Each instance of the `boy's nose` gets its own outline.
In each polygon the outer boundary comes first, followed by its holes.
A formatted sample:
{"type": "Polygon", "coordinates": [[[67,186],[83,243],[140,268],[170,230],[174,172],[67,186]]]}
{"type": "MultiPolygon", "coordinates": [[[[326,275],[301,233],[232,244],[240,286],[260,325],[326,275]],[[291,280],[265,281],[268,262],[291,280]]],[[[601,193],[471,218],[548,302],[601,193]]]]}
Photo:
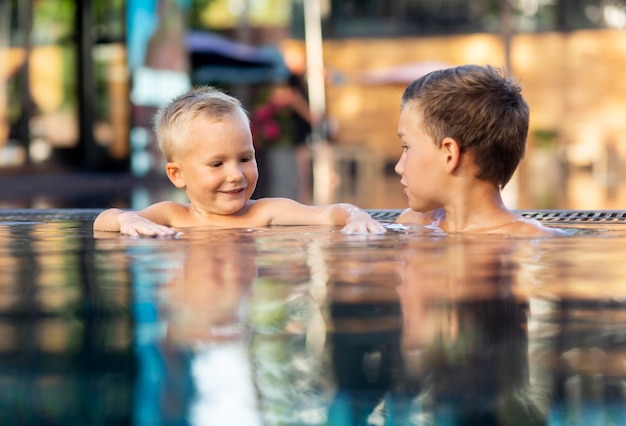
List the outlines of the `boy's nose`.
{"type": "Polygon", "coordinates": [[[404,171],[404,163],[403,158],[404,160],[404,155],[402,155],[396,164],[394,168],[395,173],[401,176],[403,175],[404,171]]]}
{"type": "Polygon", "coordinates": [[[242,169],[238,165],[230,168],[228,172],[228,179],[231,181],[238,181],[242,179],[244,175],[242,169]]]}

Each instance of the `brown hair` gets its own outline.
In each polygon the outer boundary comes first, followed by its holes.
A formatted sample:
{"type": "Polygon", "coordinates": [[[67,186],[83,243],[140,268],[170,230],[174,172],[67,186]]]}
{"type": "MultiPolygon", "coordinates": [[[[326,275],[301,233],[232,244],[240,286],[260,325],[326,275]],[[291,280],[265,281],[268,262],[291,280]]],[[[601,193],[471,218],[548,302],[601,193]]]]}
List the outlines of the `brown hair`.
{"type": "Polygon", "coordinates": [[[408,103],[416,102],[423,114],[424,125],[429,134],[439,146],[445,137],[450,137],[456,140],[462,151],[471,151],[479,171],[477,178],[490,181],[502,188],[506,185],[524,156],[529,122],[529,109],[521,94],[521,87],[501,71],[491,66],[464,65],[432,72],[415,80],[407,86],[402,97],[401,108],[405,108],[408,103]]]}
{"type": "Polygon", "coordinates": [[[249,123],[249,118],[239,100],[211,86],[202,86],[193,89],[173,99],[170,103],[159,110],[154,117],[153,126],[160,149],[167,161],[172,161],[175,155],[181,148],[185,140],[186,128],[193,119],[201,115],[208,118],[218,119],[240,115],[249,123]]]}

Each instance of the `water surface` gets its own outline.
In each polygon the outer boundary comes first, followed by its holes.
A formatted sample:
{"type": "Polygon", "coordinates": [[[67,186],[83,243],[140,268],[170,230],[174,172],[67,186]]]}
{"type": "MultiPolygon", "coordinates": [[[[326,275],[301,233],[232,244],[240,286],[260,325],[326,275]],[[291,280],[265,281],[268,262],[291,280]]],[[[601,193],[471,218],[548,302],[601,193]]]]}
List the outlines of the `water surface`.
{"type": "Polygon", "coordinates": [[[626,227],[619,224],[575,227],[569,236],[531,239],[490,236],[448,236],[430,230],[390,226],[385,236],[348,236],[331,227],[286,227],[238,230],[186,229],[174,238],[129,238],[110,233],[94,234],[90,225],[96,210],[31,210],[0,213],[0,424],[166,425],[626,425],[626,227]]]}

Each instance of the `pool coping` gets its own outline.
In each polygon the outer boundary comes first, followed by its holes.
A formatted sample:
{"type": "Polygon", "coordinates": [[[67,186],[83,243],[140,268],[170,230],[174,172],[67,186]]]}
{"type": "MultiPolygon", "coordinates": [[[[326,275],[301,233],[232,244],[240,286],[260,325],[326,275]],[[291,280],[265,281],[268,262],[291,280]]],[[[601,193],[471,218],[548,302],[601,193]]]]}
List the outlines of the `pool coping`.
{"type": "MultiPolygon", "coordinates": [[[[525,217],[548,223],[582,223],[589,224],[626,223],[626,210],[514,210],[525,217]]],[[[0,209],[0,219],[6,221],[38,218],[44,220],[56,220],[71,218],[83,220],[92,220],[104,209],[90,208],[67,208],[33,209],[0,209]]],[[[383,221],[394,221],[402,211],[402,209],[366,209],[375,219],[383,221]]]]}
{"type": "MultiPolygon", "coordinates": [[[[541,209],[537,210],[513,210],[527,218],[534,219],[541,222],[556,223],[595,223],[599,224],[614,223],[626,223],[626,210],[560,210],[541,209]]],[[[387,210],[367,210],[373,217],[379,220],[395,220],[402,210],[391,209],[387,210]]]]}

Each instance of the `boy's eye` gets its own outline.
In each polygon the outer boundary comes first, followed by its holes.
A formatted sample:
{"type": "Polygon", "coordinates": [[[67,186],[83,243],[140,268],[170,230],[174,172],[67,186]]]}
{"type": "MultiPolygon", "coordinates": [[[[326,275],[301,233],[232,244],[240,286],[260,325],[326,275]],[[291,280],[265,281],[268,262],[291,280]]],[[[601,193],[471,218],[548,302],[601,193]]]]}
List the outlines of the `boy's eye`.
{"type": "Polygon", "coordinates": [[[408,145],[404,144],[402,144],[402,150],[405,151],[409,149],[408,145]]]}
{"type": "Polygon", "coordinates": [[[209,163],[209,166],[212,167],[219,167],[223,165],[223,163],[221,162],[212,162],[214,163],[209,163]]]}
{"type": "Polygon", "coordinates": [[[239,161],[244,162],[248,162],[252,161],[253,158],[251,157],[244,157],[239,161]]]}

